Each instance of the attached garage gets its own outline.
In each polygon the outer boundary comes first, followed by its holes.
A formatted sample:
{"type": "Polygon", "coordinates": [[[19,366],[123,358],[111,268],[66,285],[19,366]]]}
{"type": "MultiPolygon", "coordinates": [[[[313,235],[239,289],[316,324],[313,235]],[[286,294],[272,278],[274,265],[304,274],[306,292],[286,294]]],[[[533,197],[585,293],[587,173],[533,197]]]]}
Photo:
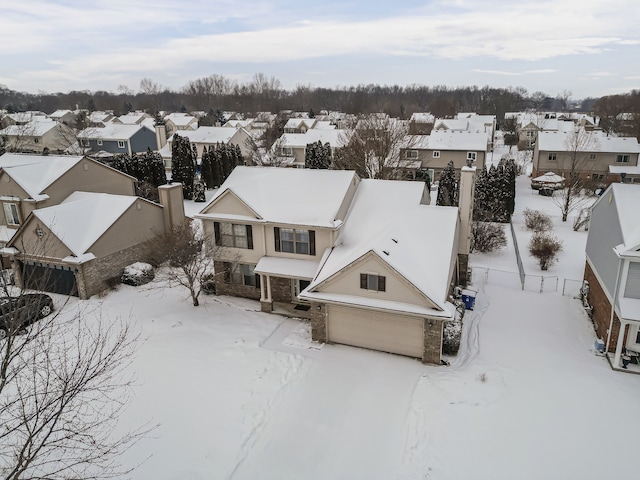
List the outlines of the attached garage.
{"type": "Polygon", "coordinates": [[[404,355],[413,357],[422,358],[424,351],[424,319],[357,308],[332,305],[327,305],[327,341],[404,355]]]}
{"type": "Polygon", "coordinates": [[[76,272],[68,267],[61,265],[38,263],[29,262],[25,263],[21,262],[23,283],[25,288],[67,295],[78,295],[76,280],[76,272]]]}

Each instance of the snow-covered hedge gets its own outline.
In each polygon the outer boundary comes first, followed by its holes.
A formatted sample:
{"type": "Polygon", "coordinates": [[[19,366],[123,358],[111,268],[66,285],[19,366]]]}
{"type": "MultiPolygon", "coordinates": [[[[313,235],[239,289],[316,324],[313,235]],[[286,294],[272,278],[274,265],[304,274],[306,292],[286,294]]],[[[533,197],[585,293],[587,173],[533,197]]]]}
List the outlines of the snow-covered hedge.
{"type": "Polygon", "coordinates": [[[457,355],[460,347],[464,312],[464,306],[459,305],[456,311],[454,320],[445,323],[443,331],[442,352],[446,355],[457,355]]]}
{"type": "Polygon", "coordinates": [[[124,272],[121,278],[123,284],[135,286],[143,285],[153,280],[155,276],[155,274],[153,266],[147,263],[137,262],[124,268],[124,272]]]}

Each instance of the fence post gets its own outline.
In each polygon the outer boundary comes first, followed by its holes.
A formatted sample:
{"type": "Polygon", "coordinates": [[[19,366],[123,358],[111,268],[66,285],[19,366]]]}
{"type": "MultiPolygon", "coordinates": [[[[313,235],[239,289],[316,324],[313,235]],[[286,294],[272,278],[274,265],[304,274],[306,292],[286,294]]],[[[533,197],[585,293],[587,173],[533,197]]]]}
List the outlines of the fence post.
{"type": "Polygon", "coordinates": [[[538,293],[543,293],[544,289],[544,281],[545,277],[543,275],[541,278],[540,288],[540,292],[538,293]]]}

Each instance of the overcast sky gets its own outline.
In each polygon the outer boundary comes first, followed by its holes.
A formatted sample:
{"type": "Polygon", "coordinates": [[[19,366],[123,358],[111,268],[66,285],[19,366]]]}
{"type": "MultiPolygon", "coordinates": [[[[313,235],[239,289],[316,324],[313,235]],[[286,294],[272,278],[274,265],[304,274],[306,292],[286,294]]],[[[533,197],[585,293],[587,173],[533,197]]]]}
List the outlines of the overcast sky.
{"type": "Polygon", "coordinates": [[[141,79],[146,77],[170,89],[179,89],[192,79],[216,73],[246,83],[257,71],[278,78],[288,90],[300,84],[327,87],[369,84],[524,87],[531,93],[540,90],[552,96],[569,89],[574,99],[620,93],[640,88],[640,0],[457,0],[429,1],[407,0],[320,0],[315,2],[295,0],[104,0],[0,0],[0,83],[14,90],[33,92],[66,92],[70,90],[115,91],[122,85],[138,92],[141,79]]]}

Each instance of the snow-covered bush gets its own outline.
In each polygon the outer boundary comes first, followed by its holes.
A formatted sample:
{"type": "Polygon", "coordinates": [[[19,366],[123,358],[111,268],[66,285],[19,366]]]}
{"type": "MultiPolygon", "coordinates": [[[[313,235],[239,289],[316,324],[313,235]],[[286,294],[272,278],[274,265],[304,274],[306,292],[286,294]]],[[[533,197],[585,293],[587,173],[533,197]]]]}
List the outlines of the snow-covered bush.
{"type": "Polygon", "coordinates": [[[209,295],[216,294],[215,273],[208,273],[203,275],[200,282],[201,284],[201,289],[204,293],[209,295]]]}
{"type": "Polygon", "coordinates": [[[124,272],[121,278],[123,284],[135,286],[143,285],[153,280],[155,276],[155,274],[153,266],[147,263],[137,262],[124,268],[124,272]]]}
{"type": "Polygon", "coordinates": [[[529,244],[529,253],[538,260],[541,270],[546,270],[556,262],[558,253],[563,249],[563,242],[555,235],[545,232],[536,232],[532,237],[529,244]]]}
{"type": "Polygon", "coordinates": [[[446,355],[457,355],[460,347],[461,341],[463,318],[465,311],[464,304],[459,304],[456,309],[454,320],[445,323],[443,331],[442,352],[446,355]]]}
{"type": "Polygon", "coordinates": [[[471,252],[476,252],[474,251],[485,253],[495,251],[505,247],[507,243],[506,237],[503,226],[495,223],[476,221],[472,223],[471,252]]]}
{"type": "Polygon", "coordinates": [[[548,214],[537,210],[533,210],[526,208],[523,213],[525,220],[525,224],[526,228],[535,232],[542,232],[546,231],[551,230],[553,226],[551,218],[548,214]]]}

